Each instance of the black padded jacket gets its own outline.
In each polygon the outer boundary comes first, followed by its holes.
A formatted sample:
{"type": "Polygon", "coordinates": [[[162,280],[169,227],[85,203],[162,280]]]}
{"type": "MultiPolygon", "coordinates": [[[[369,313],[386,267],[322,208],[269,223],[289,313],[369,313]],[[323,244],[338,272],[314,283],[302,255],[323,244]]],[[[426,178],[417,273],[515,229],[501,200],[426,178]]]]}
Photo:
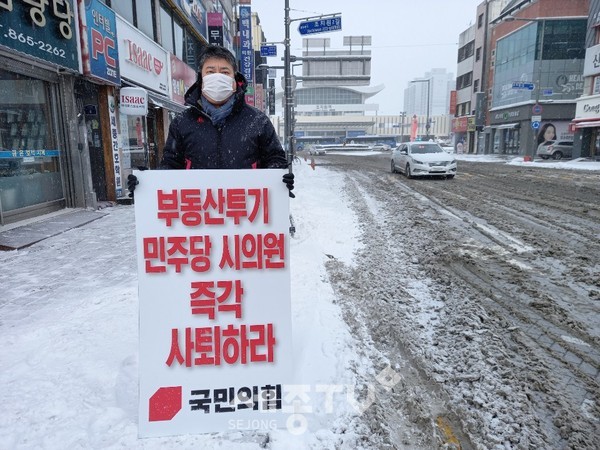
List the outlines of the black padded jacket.
{"type": "Polygon", "coordinates": [[[245,95],[247,83],[242,74],[236,73],[235,77],[237,84],[233,109],[220,128],[213,125],[210,118],[203,110],[200,102],[201,88],[201,78],[185,93],[186,104],[190,106],[174,118],[170,125],[159,169],[240,169],[263,168],[288,168],[285,154],[274,128],[268,117],[258,109],[246,104],[245,95]]]}

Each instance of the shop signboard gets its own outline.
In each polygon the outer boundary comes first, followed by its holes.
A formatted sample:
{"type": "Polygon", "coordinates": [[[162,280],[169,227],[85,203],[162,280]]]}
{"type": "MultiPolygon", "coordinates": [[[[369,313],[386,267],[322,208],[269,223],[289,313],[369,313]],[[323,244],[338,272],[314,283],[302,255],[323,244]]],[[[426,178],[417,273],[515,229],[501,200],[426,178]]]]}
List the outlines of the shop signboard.
{"type": "Polygon", "coordinates": [[[169,61],[167,51],[165,50],[141,32],[120,17],[116,15],[118,42],[118,50],[120,57],[120,66],[121,76],[138,84],[163,94],[170,96],[170,92],[168,80],[168,69],[167,65],[169,61]]]}
{"type": "Polygon", "coordinates": [[[111,147],[113,159],[113,170],[115,181],[115,192],[116,198],[120,198],[123,194],[123,189],[121,171],[122,170],[121,153],[119,147],[119,137],[117,124],[116,105],[114,97],[112,95],[108,95],[108,99],[109,122],[111,140],[111,147]]]}
{"type": "Polygon", "coordinates": [[[468,123],[466,115],[461,117],[459,117],[452,119],[452,132],[458,133],[459,132],[466,132],[468,123]]]}
{"type": "Polygon", "coordinates": [[[472,132],[476,131],[476,127],[475,118],[474,116],[471,116],[467,118],[467,130],[468,132],[472,132]]]}
{"type": "Polygon", "coordinates": [[[583,76],[591,76],[595,75],[600,74],[600,44],[598,44],[593,46],[586,49],[586,52],[584,64],[583,76]]]}
{"type": "Polygon", "coordinates": [[[170,54],[171,72],[171,99],[175,102],[184,105],[185,103],[185,94],[190,87],[194,84],[197,78],[197,72],[173,54],[170,54]]]}
{"type": "Polygon", "coordinates": [[[82,44],[82,59],[83,73],[88,76],[106,81],[116,85],[120,85],[119,56],[117,42],[117,32],[116,17],[114,11],[98,0],[77,0],[79,9],[82,44]]]}
{"type": "Polygon", "coordinates": [[[207,12],[201,0],[170,0],[170,3],[181,12],[182,12],[192,26],[204,39],[208,40],[207,29],[207,17],[206,19],[207,12]]]}
{"type": "Polygon", "coordinates": [[[32,56],[59,66],[80,72],[81,68],[79,52],[79,36],[73,0],[54,1],[51,8],[47,0],[39,2],[7,1],[0,2],[0,45],[7,47],[15,51],[32,56]]]}
{"type": "Polygon", "coordinates": [[[252,428],[277,428],[286,426],[285,415],[293,408],[283,402],[292,374],[291,300],[289,256],[289,196],[281,181],[282,170],[183,170],[134,171],[140,182],[135,194],[135,218],[139,289],[139,437],[228,431],[232,422],[257,424],[252,428]]]}
{"type": "Polygon", "coordinates": [[[486,105],[486,100],[485,93],[481,92],[475,93],[476,99],[475,122],[476,127],[482,127],[485,125],[486,105]]]}
{"type": "Polygon", "coordinates": [[[580,99],[576,102],[576,106],[575,119],[596,119],[600,118],[600,96],[596,95],[594,96],[590,96],[580,99]]]}
{"type": "Polygon", "coordinates": [[[239,30],[240,37],[241,56],[240,58],[241,64],[240,71],[250,84],[253,80],[253,72],[254,68],[253,61],[252,34],[251,21],[251,7],[247,6],[240,6],[240,32],[239,30]]]}
{"type": "Polygon", "coordinates": [[[120,89],[119,94],[120,94],[119,111],[121,114],[137,116],[143,116],[147,115],[148,109],[148,93],[146,89],[135,87],[126,87],[120,89]]]}
{"type": "Polygon", "coordinates": [[[212,13],[208,13],[207,16],[209,44],[213,44],[223,46],[223,18],[222,13],[218,12],[214,12],[212,13]]]}

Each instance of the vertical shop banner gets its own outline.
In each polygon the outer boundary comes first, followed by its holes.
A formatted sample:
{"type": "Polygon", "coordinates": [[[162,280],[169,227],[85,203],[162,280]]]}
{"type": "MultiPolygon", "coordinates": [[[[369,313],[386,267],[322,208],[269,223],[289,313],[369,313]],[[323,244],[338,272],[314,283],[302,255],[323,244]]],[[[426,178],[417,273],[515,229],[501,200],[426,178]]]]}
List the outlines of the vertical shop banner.
{"type": "Polygon", "coordinates": [[[118,50],[120,57],[120,73],[122,77],[135,82],[135,83],[166,95],[170,97],[170,92],[168,78],[168,54],[165,50],[141,32],[120,17],[116,16],[118,40],[118,50]]]}
{"type": "Polygon", "coordinates": [[[79,19],[82,47],[81,45],[83,73],[88,76],[106,81],[116,85],[120,85],[119,59],[116,18],[114,11],[98,0],[77,0],[79,9],[79,19]]]}
{"type": "Polygon", "coordinates": [[[206,17],[207,13],[205,8],[203,5],[201,0],[171,0],[175,7],[181,11],[187,17],[194,28],[208,41],[206,17]]]}
{"type": "Polygon", "coordinates": [[[119,136],[117,124],[116,109],[115,99],[112,95],[108,95],[109,122],[111,139],[111,146],[113,158],[113,165],[115,181],[115,192],[117,198],[121,197],[123,193],[121,170],[121,161],[119,147],[119,136]]]}
{"type": "Polygon", "coordinates": [[[255,107],[264,112],[265,110],[265,91],[262,84],[256,84],[255,87],[255,107]]]}
{"type": "Polygon", "coordinates": [[[265,423],[268,428],[285,427],[282,394],[292,375],[291,301],[288,233],[289,197],[281,178],[284,170],[220,170],[134,171],[139,180],[135,195],[136,238],[139,287],[139,433],[142,437],[224,431],[232,429],[232,423],[265,423]]]}
{"type": "Polygon", "coordinates": [[[223,18],[222,13],[218,12],[217,12],[207,14],[208,30],[209,40],[209,44],[213,44],[223,46],[223,18]]]}
{"type": "Polygon", "coordinates": [[[241,48],[240,63],[240,70],[249,83],[252,83],[253,79],[254,66],[253,65],[253,58],[251,16],[251,7],[247,6],[240,6],[240,44],[241,48]]]}
{"type": "Polygon", "coordinates": [[[0,2],[0,44],[11,49],[78,72],[80,71],[79,43],[78,27],[75,18],[73,0],[38,1],[34,2],[28,1],[5,0],[0,2]]]}
{"type": "Polygon", "coordinates": [[[194,84],[197,78],[197,72],[174,55],[169,53],[171,68],[171,99],[175,102],[184,105],[185,103],[185,94],[190,87],[194,84]]]}

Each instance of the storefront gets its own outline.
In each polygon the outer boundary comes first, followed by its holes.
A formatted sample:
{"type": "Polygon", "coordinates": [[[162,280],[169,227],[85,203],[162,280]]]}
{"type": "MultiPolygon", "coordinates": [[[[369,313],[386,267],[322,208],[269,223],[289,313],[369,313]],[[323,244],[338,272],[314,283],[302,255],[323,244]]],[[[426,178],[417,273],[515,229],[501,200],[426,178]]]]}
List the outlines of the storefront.
{"type": "Polygon", "coordinates": [[[521,118],[523,115],[522,107],[508,110],[491,112],[490,135],[490,142],[491,148],[489,153],[502,154],[519,154],[521,147],[521,126],[522,128],[521,118]]]}
{"type": "Polygon", "coordinates": [[[588,157],[595,159],[600,159],[600,95],[594,95],[583,97],[578,100],[576,107],[576,114],[572,124],[572,128],[575,133],[574,152],[574,156],[588,157]]]}
{"type": "MultiPolygon", "coordinates": [[[[117,16],[118,47],[120,58],[120,72],[122,80],[122,88],[143,88],[147,95],[147,107],[136,114],[130,108],[125,114],[117,107],[119,135],[117,142],[120,174],[121,179],[125,180],[132,171],[138,167],[157,168],[172,114],[183,110],[184,106],[171,99],[173,89],[172,80],[169,76],[170,55],[165,50],[134,27],[117,16]]],[[[117,198],[128,199],[128,193],[125,186],[121,191],[117,191],[117,198]]],[[[123,93],[117,92],[117,99],[123,99],[123,93]]]]}
{"type": "Polygon", "coordinates": [[[494,153],[514,155],[534,155],[537,149],[539,134],[546,124],[551,124],[556,131],[556,139],[567,140],[573,140],[573,134],[569,129],[570,118],[574,113],[575,105],[570,103],[558,104],[535,104],[529,103],[518,107],[497,111],[492,110],[490,114],[491,118],[490,129],[486,129],[490,134],[490,153],[494,153]]]}
{"type": "Polygon", "coordinates": [[[577,100],[575,113],[575,117],[571,126],[575,133],[574,150],[574,156],[589,157],[595,159],[600,159],[600,63],[600,44],[586,48],[583,76],[588,80],[587,86],[589,95],[582,96],[577,100]]]}
{"type": "Polygon", "coordinates": [[[8,2],[0,5],[0,65],[0,226],[68,207],[85,207],[93,203],[83,175],[86,163],[79,152],[78,122],[74,91],[75,76],[80,72],[80,58],[73,1],[67,0],[40,12],[25,2],[8,2]]]}
{"type": "Polygon", "coordinates": [[[115,88],[121,84],[116,28],[116,17],[115,12],[98,0],[77,0],[80,14],[82,66],[84,77],[76,81],[76,94],[78,110],[84,121],[82,132],[84,137],[86,154],[89,155],[92,185],[98,201],[115,200],[117,191],[123,189],[118,160],[116,166],[113,157],[112,137],[110,120],[111,114],[110,109],[114,107],[115,88]]]}

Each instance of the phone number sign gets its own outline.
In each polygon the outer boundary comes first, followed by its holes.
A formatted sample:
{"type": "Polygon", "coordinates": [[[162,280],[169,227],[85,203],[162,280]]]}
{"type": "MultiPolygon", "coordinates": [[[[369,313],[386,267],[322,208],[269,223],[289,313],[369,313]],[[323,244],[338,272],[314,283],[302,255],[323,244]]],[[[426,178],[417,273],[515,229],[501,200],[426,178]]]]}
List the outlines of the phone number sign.
{"type": "Polygon", "coordinates": [[[73,0],[54,0],[43,2],[38,6],[33,6],[21,0],[14,0],[6,2],[0,2],[0,45],[4,46],[19,52],[30,55],[57,65],[79,71],[80,67],[78,51],[77,24],[74,12],[73,0]]]}

